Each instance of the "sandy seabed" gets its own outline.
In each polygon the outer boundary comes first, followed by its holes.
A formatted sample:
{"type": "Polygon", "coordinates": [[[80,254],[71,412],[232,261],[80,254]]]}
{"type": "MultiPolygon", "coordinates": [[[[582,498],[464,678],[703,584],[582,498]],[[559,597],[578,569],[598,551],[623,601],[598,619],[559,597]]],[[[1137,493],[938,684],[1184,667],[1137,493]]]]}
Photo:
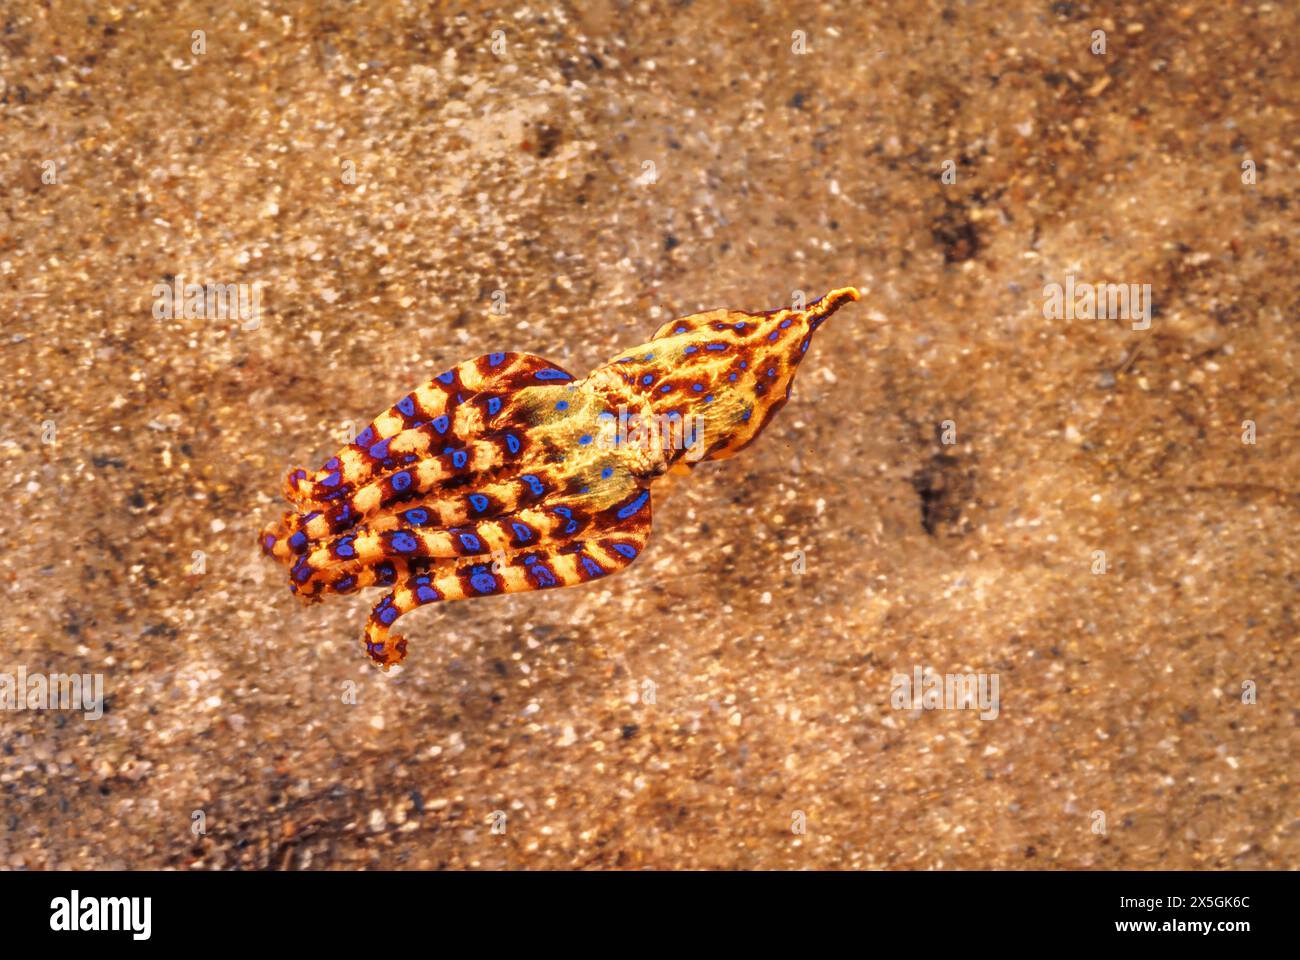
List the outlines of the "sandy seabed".
{"type": "Polygon", "coordinates": [[[1300,15],[1294,3],[938,2],[890,3],[175,3],[11,4],[0,17],[0,480],[8,501],[0,566],[5,671],[101,673],[107,699],[100,720],[72,711],[0,712],[0,865],[10,868],[1283,868],[1297,865],[1297,451],[1300,15]],[[709,308],[768,309],[848,283],[870,291],[817,334],[787,408],[745,456],[702,467],[655,505],[655,533],[643,558],[607,583],[427,608],[401,621],[413,652],[400,674],[375,672],[358,642],[370,601],[355,596],[303,608],[254,545],[291,464],[320,464],[361,423],[443,368],[494,349],[540,353],[580,375],[673,317],[709,308]],[[998,711],[895,709],[894,676],[996,675],[998,711]],[[257,322],[155,314],[155,287],[177,280],[256,288],[257,322]],[[1127,283],[1149,291],[1148,319],[1045,317],[1050,285],[1127,283]]]}

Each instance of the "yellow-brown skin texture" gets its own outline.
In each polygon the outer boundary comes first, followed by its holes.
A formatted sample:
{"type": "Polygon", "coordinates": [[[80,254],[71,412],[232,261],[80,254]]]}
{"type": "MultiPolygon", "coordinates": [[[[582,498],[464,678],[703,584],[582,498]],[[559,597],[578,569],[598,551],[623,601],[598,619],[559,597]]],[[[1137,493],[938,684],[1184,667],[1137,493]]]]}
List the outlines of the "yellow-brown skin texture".
{"type": "Polygon", "coordinates": [[[289,566],[290,588],[307,603],[377,585],[391,588],[372,611],[363,637],[369,656],[385,670],[406,657],[406,639],[389,631],[398,616],[427,603],[580,584],[625,569],[645,548],[651,527],[651,484],[675,466],[732,456],[753,441],[788,399],[795,372],[820,322],[860,294],[852,287],[834,290],[807,307],[758,313],[716,310],[668,322],[647,342],[622,352],[581,381],[538,356],[495,352],[466,362],[422,385],[380,416],[313,475],[295,468],[286,479],[285,494],[295,508],[259,537],[264,552],[289,566]]]}

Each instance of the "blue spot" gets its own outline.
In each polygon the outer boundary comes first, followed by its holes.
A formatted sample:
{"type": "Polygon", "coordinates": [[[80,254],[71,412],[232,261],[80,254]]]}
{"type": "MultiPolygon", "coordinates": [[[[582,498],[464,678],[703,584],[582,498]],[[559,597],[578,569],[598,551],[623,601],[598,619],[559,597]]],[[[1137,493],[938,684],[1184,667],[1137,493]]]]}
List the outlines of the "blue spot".
{"type": "Polygon", "coordinates": [[[336,529],[340,527],[350,525],[352,514],[352,508],[350,504],[344,504],[335,512],[330,522],[332,527],[336,529]]]}
{"type": "Polygon", "coordinates": [[[720,343],[712,343],[708,344],[706,349],[713,351],[722,351],[727,349],[727,345],[720,343]]]}
{"type": "MultiPolygon", "coordinates": [[[[301,551],[305,546],[307,542],[307,537],[304,531],[299,531],[289,538],[289,546],[295,553],[301,551]]],[[[273,536],[270,542],[274,542],[273,536]]]]}
{"type": "Polygon", "coordinates": [[[467,464],[468,456],[466,452],[462,450],[455,450],[452,454],[452,463],[455,468],[462,468],[467,464]]]}
{"type": "Polygon", "coordinates": [[[544,487],[541,481],[535,475],[522,475],[522,479],[527,483],[531,491],[534,495],[541,496],[544,492],[544,487]]]}
{"type": "Polygon", "coordinates": [[[639,511],[645,504],[650,496],[649,491],[642,491],[636,498],[617,512],[618,519],[627,519],[639,511]]]}
{"type": "Polygon", "coordinates": [[[373,445],[369,448],[368,452],[371,457],[377,460],[386,460],[389,455],[389,449],[392,438],[388,438],[373,445]]]}
{"type": "MultiPolygon", "coordinates": [[[[373,616],[385,626],[391,625],[397,619],[399,612],[390,598],[386,598],[375,608],[373,616]]],[[[382,651],[382,643],[378,648],[382,651]]]]}
{"type": "Polygon", "coordinates": [[[747,422],[750,420],[752,413],[752,408],[750,409],[746,409],[741,419],[743,422],[747,422]]]}
{"type": "Polygon", "coordinates": [[[566,518],[572,518],[572,511],[569,507],[563,506],[557,506],[553,508],[553,512],[566,518]]]}
{"type": "Polygon", "coordinates": [[[582,565],[589,575],[593,577],[604,575],[605,571],[596,561],[589,557],[583,556],[582,561],[582,565]]]}
{"type": "Polygon", "coordinates": [[[580,445],[587,445],[591,443],[593,438],[590,434],[583,434],[579,439],[580,445]]]}
{"type": "Polygon", "coordinates": [[[393,564],[387,560],[375,566],[377,583],[381,585],[390,585],[396,581],[396,570],[393,564]]]}
{"type": "Polygon", "coordinates": [[[692,389],[696,392],[700,392],[704,390],[704,385],[698,383],[694,384],[692,389]]]}
{"type": "Polygon", "coordinates": [[[336,470],[340,465],[339,457],[333,457],[324,464],[324,469],[329,470],[336,470]]]}
{"type": "Polygon", "coordinates": [[[642,385],[648,385],[653,382],[654,377],[650,374],[647,374],[642,377],[642,385]]]}
{"type": "Polygon", "coordinates": [[[568,409],[569,405],[568,401],[560,400],[555,405],[555,409],[563,411],[568,409]]]}
{"type": "Polygon", "coordinates": [[[348,559],[356,556],[356,551],[353,545],[354,536],[348,536],[340,539],[334,547],[333,551],[336,557],[342,559],[348,559]]]}
{"type": "Polygon", "coordinates": [[[390,541],[391,546],[396,550],[403,553],[408,553],[413,552],[419,548],[419,541],[409,533],[403,531],[399,531],[392,534],[390,541]]]}
{"type": "Polygon", "coordinates": [[[557,585],[558,581],[550,569],[538,563],[534,562],[529,567],[529,571],[535,582],[538,586],[543,588],[557,585]]]}
{"type": "Polygon", "coordinates": [[[512,433],[507,433],[506,438],[507,448],[511,454],[517,454],[521,447],[519,439],[512,433]]]}
{"type": "Polygon", "coordinates": [[[411,474],[407,471],[402,471],[391,476],[391,486],[394,491],[399,493],[410,487],[412,480],[411,474]]]}
{"type": "Polygon", "coordinates": [[[505,360],[505,353],[501,352],[494,352],[489,355],[488,361],[490,366],[494,367],[499,365],[505,360]]]}
{"type": "Polygon", "coordinates": [[[704,403],[711,403],[714,399],[714,395],[710,394],[704,398],[704,403]]]}
{"type": "Polygon", "coordinates": [[[376,435],[373,425],[369,426],[356,437],[355,444],[357,447],[367,448],[374,443],[376,435]]]}
{"type": "Polygon", "coordinates": [[[698,347],[694,345],[686,347],[683,352],[688,355],[693,353],[697,351],[698,347]]]}
{"type": "Polygon", "coordinates": [[[775,368],[769,368],[767,371],[767,375],[770,377],[775,377],[777,372],[775,368]]]}
{"type": "Polygon", "coordinates": [[[524,544],[531,540],[534,534],[532,529],[525,524],[518,522],[512,522],[511,526],[518,540],[524,544]]]}
{"type": "Polygon", "coordinates": [[[601,474],[602,479],[607,479],[611,477],[613,473],[613,467],[606,467],[602,469],[601,474]]]}
{"type": "Polygon", "coordinates": [[[353,576],[349,575],[339,579],[332,585],[335,592],[342,593],[349,592],[355,585],[357,579],[353,576]]]}
{"type": "Polygon", "coordinates": [[[492,397],[488,399],[487,408],[488,416],[492,416],[496,414],[500,411],[502,404],[501,398],[496,397],[492,397]]]}
{"type": "Polygon", "coordinates": [[[482,573],[474,575],[471,579],[471,585],[479,594],[486,594],[494,592],[498,589],[497,581],[495,577],[490,574],[482,573]]]}
{"type": "Polygon", "coordinates": [[[422,508],[417,508],[406,511],[402,515],[403,519],[410,524],[414,526],[422,526],[428,523],[430,518],[428,512],[422,508]]]}
{"type": "Polygon", "coordinates": [[[448,371],[435,378],[439,381],[445,384],[451,384],[454,379],[454,371],[448,371]]]}
{"type": "Polygon", "coordinates": [[[449,419],[446,415],[442,415],[431,421],[432,425],[437,432],[441,434],[445,434],[449,426],[449,419]]]}
{"type": "Polygon", "coordinates": [[[297,561],[291,571],[294,580],[299,583],[305,582],[313,574],[313,569],[308,561],[307,557],[303,556],[297,561]]]}
{"type": "Polygon", "coordinates": [[[747,326],[746,322],[738,322],[733,326],[737,330],[744,330],[747,326]]]}
{"type": "Polygon", "coordinates": [[[572,380],[572,376],[561,370],[552,368],[539,371],[535,374],[535,378],[541,380],[572,380]]]}
{"type": "Polygon", "coordinates": [[[644,361],[650,361],[654,359],[654,353],[647,353],[643,358],[644,361]]]}
{"type": "Polygon", "coordinates": [[[779,326],[780,329],[785,329],[789,327],[793,323],[793,319],[784,319],[779,326]]]}
{"type": "Polygon", "coordinates": [[[769,341],[775,341],[779,335],[779,331],[773,331],[768,338],[769,341]]]}
{"type": "Polygon", "coordinates": [[[438,601],[442,599],[441,595],[431,585],[429,576],[420,576],[414,581],[416,585],[416,596],[417,600],[420,604],[424,604],[438,601]]]}
{"type": "Polygon", "coordinates": [[[627,544],[617,543],[613,543],[613,549],[626,558],[633,559],[637,556],[637,550],[633,547],[627,544]]]}
{"type": "Polygon", "coordinates": [[[673,387],[669,384],[664,384],[661,388],[661,393],[665,393],[669,392],[673,387]]]}
{"type": "Polygon", "coordinates": [[[480,540],[475,535],[467,533],[462,533],[458,535],[462,545],[467,551],[474,552],[478,552],[482,549],[480,540]]]}
{"type": "Polygon", "coordinates": [[[684,326],[678,326],[674,332],[678,334],[685,333],[688,329],[684,326]]]}
{"type": "Polygon", "coordinates": [[[340,473],[336,470],[331,473],[320,481],[321,486],[333,488],[338,485],[341,479],[340,473]]]}
{"type": "Polygon", "coordinates": [[[808,348],[810,342],[810,338],[805,338],[802,343],[800,348],[801,352],[805,352],[808,348]]]}
{"type": "Polygon", "coordinates": [[[396,404],[398,410],[406,417],[414,416],[415,412],[414,397],[408,396],[396,404]]]}
{"type": "Polygon", "coordinates": [[[489,502],[487,497],[481,494],[476,493],[470,495],[468,499],[474,510],[479,513],[483,512],[488,508],[489,502]]]}
{"type": "Polygon", "coordinates": [[[738,375],[734,372],[729,375],[729,380],[733,382],[737,380],[738,375]]]}

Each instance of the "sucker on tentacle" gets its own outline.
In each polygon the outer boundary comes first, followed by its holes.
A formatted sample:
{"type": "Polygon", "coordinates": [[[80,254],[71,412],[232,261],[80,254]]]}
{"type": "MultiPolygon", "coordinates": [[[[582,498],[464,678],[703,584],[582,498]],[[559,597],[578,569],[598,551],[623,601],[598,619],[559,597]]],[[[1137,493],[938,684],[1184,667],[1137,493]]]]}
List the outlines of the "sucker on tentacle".
{"type": "Polygon", "coordinates": [[[290,470],[283,490],[294,509],[258,536],[262,551],[289,567],[290,590],[308,603],[374,586],[391,588],[372,610],[363,638],[370,657],[385,670],[406,656],[406,639],[389,631],[397,617],[427,603],[574,585],[610,575],[630,565],[646,546],[651,526],[651,485],[666,472],[732,456],[754,441],[789,397],[794,375],[817,327],[843,304],[861,298],[855,287],[835,289],[802,309],[782,309],[755,314],[720,309],[665,323],[648,342],[622,352],[581,380],[534,355],[500,352],[467,361],[423,384],[378,417],[316,472],[290,470]]]}

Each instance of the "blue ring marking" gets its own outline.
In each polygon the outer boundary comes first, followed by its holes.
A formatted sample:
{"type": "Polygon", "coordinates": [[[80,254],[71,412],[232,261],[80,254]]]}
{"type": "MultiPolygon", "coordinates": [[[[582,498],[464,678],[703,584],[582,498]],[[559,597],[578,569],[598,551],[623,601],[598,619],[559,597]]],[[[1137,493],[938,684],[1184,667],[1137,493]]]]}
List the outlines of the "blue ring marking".
{"type": "Polygon", "coordinates": [[[529,573],[533,578],[537,585],[542,588],[554,586],[558,584],[558,580],[550,569],[536,562],[529,565],[529,573]]]}
{"type": "Polygon", "coordinates": [[[611,477],[614,471],[612,467],[606,467],[602,469],[601,474],[602,479],[607,479],[611,477]]]}
{"type": "Polygon", "coordinates": [[[678,326],[674,332],[678,334],[684,333],[687,331],[687,327],[683,326],[678,326]]]}
{"type": "Polygon", "coordinates": [[[488,498],[484,495],[477,493],[469,495],[468,499],[471,505],[476,512],[481,513],[487,509],[489,504],[488,498]]]}
{"type": "Polygon", "coordinates": [[[665,393],[669,392],[672,388],[671,384],[664,384],[661,388],[661,393],[665,393]]]}
{"type": "Polygon", "coordinates": [[[390,479],[392,490],[399,493],[410,487],[412,480],[411,474],[407,471],[403,471],[393,475],[390,479]]]}
{"type": "Polygon", "coordinates": [[[389,449],[392,438],[387,438],[371,446],[368,450],[368,455],[377,460],[386,460],[389,456],[389,449]]]}
{"type": "Polygon", "coordinates": [[[332,589],[338,593],[344,593],[350,590],[356,584],[356,577],[349,575],[339,579],[332,585],[332,589]]]}
{"type": "Polygon", "coordinates": [[[800,349],[801,353],[805,352],[808,348],[810,342],[810,338],[805,338],[802,343],[800,349]]]}
{"type": "Polygon", "coordinates": [[[565,381],[573,379],[571,375],[561,370],[550,368],[538,371],[535,375],[535,378],[541,380],[561,380],[565,381]]]}
{"type": "Polygon", "coordinates": [[[336,557],[343,559],[348,559],[356,556],[356,551],[353,545],[354,537],[350,535],[340,539],[335,545],[333,551],[336,557]]]}
{"type": "Polygon", "coordinates": [[[463,450],[456,450],[452,452],[452,462],[454,467],[458,469],[463,467],[467,464],[468,458],[467,452],[463,450]]]}
{"type": "Polygon", "coordinates": [[[494,352],[489,354],[488,361],[490,366],[494,367],[497,366],[505,360],[505,353],[501,352],[494,352]]]}
{"type": "MultiPolygon", "coordinates": [[[[386,626],[390,625],[397,619],[399,612],[390,598],[385,598],[375,609],[373,614],[377,620],[386,626]]],[[[384,645],[378,644],[378,648],[382,650],[384,645]]]]}
{"type": "MultiPolygon", "coordinates": [[[[291,549],[296,553],[302,550],[305,546],[307,542],[307,537],[304,531],[297,531],[288,541],[291,549]]],[[[272,545],[274,542],[274,537],[269,535],[272,545]]]]}
{"type": "Polygon", "coordinates": [[[570,407],[568,401],[562,400],[556,402],[555,409],[561,411],[566,410],[570,407]]]}
{"type": "Polygon", "coordinates": [[[707,345],[706,349],[713,351],[722,351],[727,349],[727,345],[720,343],[712,343],[707,345]]]}
{"type": "Polygon", "coordinates": [[[696,392],[701,392],[704,388],[703,384],[698,383],[694,384],[692,389],[696,392]]]}
{"type": "Polygon", "coordinates": [[[770,377],[775,377],[777,373],[776,368],[769,368],[767,371],[767,375],[770,377]]]}
{"type": "Polygon", "coordinates": [[[431,423],[435,430],[441,434],[445,434],[449,426],[449,418],[444,414],[432,420],[431,423]]]}
{"type": "Polygon", "coordinates": [[[309,579],[314,571],[309,562],[307,557],[303,555],[295,564],[291,571],[293,579],[298,583],[302,583],[309,579]]]}
{"type": "Polygon", "coordinates": [[[340,465],[339,457],[333,457],[324,464],[324,469],[329,470],[337,469],[340,465]]]}
{"type": "Polygon", "coordinates": [[[606,571],[593,559],[584,555],[582,558],[582,565],[590,576],[595,577],[604,575],[606,571]]]}
{"type": "Polygon", "coordinates": [[[642,377],[642,385],[648,385],[652,383],[654,378],[652,374],[647,374],[642,377]]]}
{"type": "Polygon", "coordinates": [[[378,585],[391,585],[396,579],[396,570],[394,565],[389,561],[383,561],[375,566],[375,571],[378,585]]]}
{"type": "Polygon", "coordinates": [[[463,547],[470,552],[478,552],[482,549],[480,540],[474,534],[466,533],[460,533],[459,538],[463,547]]]}
{"type": "Polygon", "coordinates": [[[341,475],[339,471],[335,470],[320,481],[320,485],[322,486],[331,488],[336,486],[340,483],[341,475]]]}
{"type": "Polygon", "coordinates": [[[400,552],[406,553],[413,552],[419,548],[419,541],[412,535],[404,531],[397,531],[391,535],[389,542],[393,548],[400,552]]]}
{"type": "Polygon", "coordinates": [[[534,475],[529,474],[527,475],[522,475],[522,479],[527,483],[531,491],[534,495],[541,496],[544,492],[544,487],[541,481],[534,475]]]}
{"type": "Polygon", "coordinates": [[[443,598],[430,584],[429,586],[427,577],[422,577],[417,580],[416,598],[420,604],[424,604],[438,601],[443,598]],[[426,581],[422,583],[419,581],[426,581]]]}
{"type": "Polygon", "coordinates": [[[737,380],[738,375],[734,372],[729,375],[729,381],[734,382],[737,380]]]}
{"type": "Polygon", "coordinates": [[[575,533],[579,525],[577,520],[572,520],[566,525],[564,533],[568,534],[575,533]]]}
{"type": "Polygon", "coordinates": [[[485,573],[479,573],[471,577],[471,585],[479,594],[486,594],[495,592],[498,588],[497,580],[493,575],[485,573]]]}
{"type": "Polygon", "coordinates": [[[511,454],[516,454],[520,451],[521,445],[519,439],[512,433],[507,433],[506,438],[507,448],[511,454]]]}
{"type": "Polygon", "coordinates": [[[422,508],[415,508],[405,512],[401,515],[404,520],[414,526],[422,526],[428,523],[430,518],[428,511],[422,508]]]}
{"type": "Polygon", "coordinates": [[[778,339],[779,333],[778,331],[773,331],[768,338],[769,341],[774,341],[778,339]]]}
{"type": "Polygon", "coordinates": [[[502,400],[498,397],[492,397],[488,399],[487,410],[489,416],[493,416],[499,412],[502,406],[502,400]]]}
{"type": "Polygon", "coordinates": [[[649,491],[642,491],[634,500],[620,509],[617,513],[618,519],[627,519],[639,511],[649,499],[649,491]]]}
{"type": "Polygon", "coordinates": [[[357,447],[368,448],[375,442],[376,432],[372,424],[364,429],[357,437],[354,443],[357,447]]]}
{"type": "Polygon", "coordinates": [[[734,325],[734,329],[739,330],[744,330],[747,326],[746,322],[740,321],[742,322],[738,322],[734,325]]]}
{"type": "Polygon", "coordinates": [[[530,527],[520,522],[512,522],[511,526],[518,540],[522,543],[527,543],[533,538],[534,532],[530,527]]]}
{"type": "Polygon", "coordinates": [[[644,361],[650,361],[654,359],[654,353],[647,353],[643,358],[644,361]]]}
{"type": "Polygon", "coordinates": [[[351,504],[343,504],[335,513],[330,522],[333,528],[340,524],[348,524],[353,513],[351,504]]]}
{"type": "Polygon", "coordinates": [[[409,417],[414,416],[415,410],[414,398],[409,395],[397,403],[396,407],[404,416],[409,417]]]}
{"type": "Polygon", "coordinates": [[[688,355],[698,351],[698,347],[694,345],[690,345],[685,348],[683,352],[688,355]]]}
{"type": "Polygon", "coordinates": [[[785,329],[789,327],[793,323],[793,319],[788,318],[781,322],[779,326],[780,329],[785,329]]]}
{"type": "Polygon", "coordinates": [[[580,445],[587,445],[591,443],[593,439],[592,435],[588,434],[583,434],[579,439],[580,445]]]}
{"type": "Polygon", "coordinates": [[[557,506],[553,508],[553,512],[566,518],[572,518],[572,509],[566,506],[557,506]]]}
{"type": "Polygon", "coordinates": [[[711,403],[714,399],[714,395],[710,394],[704,398],[704,403],[711,403]]]}
{"type": "Polygon", "coordinates": [[[633,547],[627,544],[619,543],[613,543],[613,549],[628,559],[634,559],[638,554],[637,550],[633,547]]]}
{"type": "Polygon", "coordinates": [[[454,371],[448,371],[435,378],[439,381],[445,384],[451,384],[454,379],[454,371]]]}

